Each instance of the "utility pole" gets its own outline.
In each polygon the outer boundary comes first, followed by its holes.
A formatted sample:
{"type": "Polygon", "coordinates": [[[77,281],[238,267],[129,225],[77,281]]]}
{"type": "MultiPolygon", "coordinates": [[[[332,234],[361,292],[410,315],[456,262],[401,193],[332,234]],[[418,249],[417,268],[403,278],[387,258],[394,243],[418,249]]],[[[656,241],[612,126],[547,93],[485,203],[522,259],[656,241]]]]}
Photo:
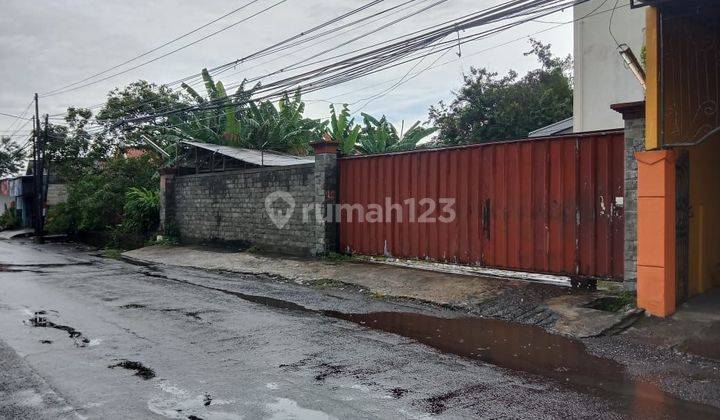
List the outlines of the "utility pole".
{"type": "MultiPolygon", "coordinates": [[[[40,227],[41,232],[44,232],[44,226],[45,216],[43,213],[45,209],[45,204],[47,201],[47,196],[49,185],[49,169],[47,163],[46,151],[49,140],[49,114],[45,114],[45,124],[44,137],[41,143],[40,173],[41,185],[42,187],[40,191],[41,201],[41,208],[40,227]]],[[[41,235],[41,241],[44,239],[41,235]]]]}
{"type": "Polygon", "coordinates": [[[34,219],[35,241],[41,244],[43,232],[43,194],[42,179],[43,175],[42,170],[42,140],[40,132],[41,128],[39,113],[38,95],[36,92],[34,96],[35,106],[35,119],[34,123],[35,127],[34,157],[33,166],[34,204],[34,219]]]}

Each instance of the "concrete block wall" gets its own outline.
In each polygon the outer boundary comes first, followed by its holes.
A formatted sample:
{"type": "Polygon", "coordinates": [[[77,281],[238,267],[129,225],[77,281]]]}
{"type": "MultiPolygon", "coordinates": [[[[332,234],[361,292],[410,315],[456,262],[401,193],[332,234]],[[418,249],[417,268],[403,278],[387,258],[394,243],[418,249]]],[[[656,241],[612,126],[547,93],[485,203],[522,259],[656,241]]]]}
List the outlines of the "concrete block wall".
{"type": "Polygon", "coordinates": [[[638,171],[638,165],[634,154],[644,150],[645,128],[645,118],[625,119],[625,191],[624,204],[625,226],[625,244],[624,279],[627,289],[635,290],[637,279],[637,241],[638,171]]]}
{"type": "Polygon", "coordinates": [[[68,189],[67,184],[52,184],[52,183],[48,185],[47,194],[47,205],[51,206],[66,202],[68,197],[68,189]]]}
{"type": "MultiPolygon", "coordinates": [[[[307,205],[313,205],[316,197],[314,164],[290,167],[253,169],[238,171],[179,176],[172,180],[172,196],[166,193],[164,206],[174,205],[174,211],[164,211],[164,228],[174,230],[183,242],[205,242],[212,241],[245,243],[255,245],[265,250],[296,254],[314,254],[316,249],[314,216],[311,220],[303,220],[303,208],[307,205]],[[277,191],[289,194],[295,202],[291,217],[284,225],[278,226],[271,219],[266,209],[266,198],[277,191]]],[[[290,209],[290,204],[279,197],[270,204],[271,209],[285,212],[290,209]]]]}

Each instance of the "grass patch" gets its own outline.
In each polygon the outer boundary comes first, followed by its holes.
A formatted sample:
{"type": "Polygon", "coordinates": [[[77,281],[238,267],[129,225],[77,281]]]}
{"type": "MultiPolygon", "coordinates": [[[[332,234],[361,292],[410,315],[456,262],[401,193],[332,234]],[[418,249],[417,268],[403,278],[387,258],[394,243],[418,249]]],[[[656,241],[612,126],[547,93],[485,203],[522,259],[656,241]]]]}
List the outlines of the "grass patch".
{"type": "Polygon", "coordinates": [[[377,291],[372,291],[371,294],[372,298],[381,300],[387,298],[387,294],[377,291]]]}
{"type": "Polygon", "coordinates": [[[260,246],[256,245],[250,245],[245,251],[245,252],[250,253],[260,254],[264,253],[264,251],[260,246]]]}
{"type": "Polygon", "coordinates": [[[101,251],[100,255],[104,258],[115,259],[121,259],[122,250],[114,248],[106,248],[101,251]]]}
{"type": "Polygon", "coordinates": [[[344,254],[333,252],[328,252],[324,257],[325,260],[330,261],[350,261],[354,259],[353,255],[344,254]]]}
{"type": "Polygon", "coordinates": [[[626,291],[622,291],[613,294],[613,295],[600,298],[589,303],[586,307],[607,312],[617,312],[629,306],[635,307],[636,295],[632,292],[626,291]]]}

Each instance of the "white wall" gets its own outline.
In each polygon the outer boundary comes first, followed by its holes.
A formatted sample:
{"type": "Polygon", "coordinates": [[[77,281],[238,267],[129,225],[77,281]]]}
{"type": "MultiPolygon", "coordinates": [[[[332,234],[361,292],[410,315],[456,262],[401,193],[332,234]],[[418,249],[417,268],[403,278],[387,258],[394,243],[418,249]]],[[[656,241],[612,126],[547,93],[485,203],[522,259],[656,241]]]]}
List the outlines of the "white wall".
{"type": "Polygon", "coordinates": [[[68,193],[67,184],[49,184],[47,194],[47,205],[51,206],[66,202],[68,197],[68,193]]]}
{"type": "MultiPolygon", "coordinates": [[[[632,73],[625,65],[617,51],[617,47],[609,32],[611,12],[597,13],[602,11],[611,10],[615,5],[615,1],[592,0],[574,7],[574,18],[578,19],[589,14],[600,6],[595,15],[576,21],[574,27],[574,131],[588,131],[623,127],[621,115],[610,109],[610,105],[616,103],[639,101],[644,99],[644,90],[632,73]]],[[[645,8],[629,9],[628,0],[620,0],[618,5],[623,7],[616,8],[612,21],[612,32],[620,43],[629,45],[639,60],[644,43],[645,29],[645,8]]]]}

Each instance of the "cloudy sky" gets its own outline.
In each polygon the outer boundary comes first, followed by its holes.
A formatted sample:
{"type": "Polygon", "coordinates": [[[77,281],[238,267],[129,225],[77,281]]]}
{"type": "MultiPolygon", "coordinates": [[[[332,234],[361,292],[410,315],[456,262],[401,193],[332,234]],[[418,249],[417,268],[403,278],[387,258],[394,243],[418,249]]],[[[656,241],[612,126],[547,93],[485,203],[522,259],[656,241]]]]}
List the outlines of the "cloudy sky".
{"type": "MultiPolygon", "coordinates": [[[[252,0],[216,0],[203,2],[186,0],[0,0],[0,113],[21,114],[31,100],[34,92],[44,93],[78,81],[141,54],[250,2],[252,0]]],[[[528,35],[550,44],[555,54],[564,56],[572,53],[572,25],[560,23],[572,21],[572,9],[561,12],[463,46],[459,57],[455,48],[432,65],[437,56],[427,58],[409,74],[424,71],[402,84],[395,86],[412,69],[412,63],[305,96],[310,117],[327,117],[329,102],[352,104],[351,109],[378,115],[387,114],[393,122],[426,120],[428,106],[451,97],[452,90],[460,86],[462,74],[472,66],[483,67],[502,73],[514,68],[521,73],[537,66],[534,59],[523,55],[529,48],[528,35]],[[368,103],[368,98],[383,95],[368,103]]],[[[89,106],[102,103],[108,91],[139,79],[162,84],[196,73],[204,67],[213,67],[246,55],[369,2],[365,0],[285,0],[271,9],[203,41],[132,71],[71,92],[40,98],[41,113],[60,114],[69,106],[89,106]]],[[[336,54],[368,46],[497,4],[503,0],[448,0],[373,34],[360,36],[394,20],[435,4],[439,0],[416,0],[390,13],[330,37],[315,45],[305,46],[240,66],[217,78],[227,85],[295,63],[354,38],[360,38],[329,53],[336,54]]],[[[280,0],[256,0],[253,4],[175,43],[104,75],[109,75],[173,50],[276,4],[280,0]]],[[[385,0],[354,19],[403,3],[408,0],[385,0]]],[[[0,116],[0,135],[13,123],[13,119],[0,116]]]]}

